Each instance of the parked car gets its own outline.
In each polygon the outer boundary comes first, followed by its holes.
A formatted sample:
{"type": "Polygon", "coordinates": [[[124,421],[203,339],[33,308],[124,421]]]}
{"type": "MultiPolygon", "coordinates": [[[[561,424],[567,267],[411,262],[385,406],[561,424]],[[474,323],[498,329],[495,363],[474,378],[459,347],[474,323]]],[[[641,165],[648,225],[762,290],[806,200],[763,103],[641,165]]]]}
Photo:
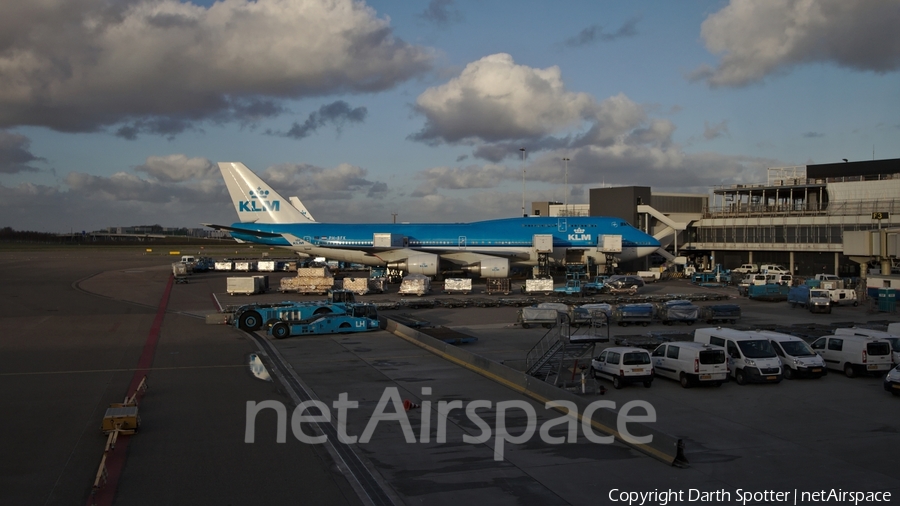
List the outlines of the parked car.
{"type": "Polygon", "coordinates": [[[602,351],[600,355],[593,359],[591,365],[591,375],[595,378],[601,377],[609,379],[613,382],[614,388],[619,389],[630,383],[641,383],[648,388],[652,385],[653,371],[650,352],[641,348],[629,347],[612,347],[602,351]]]}
{"type": "Polygon", "coordinates": [[[624,293],[635,294],[639,288],[643,287],[645,283],[640,277],[628,275],[613,275],[605,282],[605,289],[610,293],[624,293]]]}
{"type": "Polygon", "coordinates": [[[683,388],[688,388],[696,384],[712,384],[719,387],[727,378],[728,371],[725,350],[718,346],[693,342],[675,342],[661,344],[652,352],[651,357],[655,375],[663,376],[679,381],[683,388]]]}
{"type": "Polygon", "coordinates": [[[771,343],[776,353],[782,361],[782,367],[783,377],[789,380],[798,377],[807,377],[818,378],[827,374],[827,369],[823,358],[814,352],[806,342],[800,338],[786,334],[768,331],[758,332],[767,336],[771,343]]]}
{"type": "Polygon", "coordinates": [[[753,274],[759,272],[759,268],[757,264],[749,263],[746,264],[742,264],[740,267],[733,269],[733,272],[744,274],[753,274]]]}
{"type": "Polygon", "coordinates": [[[900,364],[887,374],[884,379],[884,389],[890,392],[896,396],[900,396],[900,364]]]}

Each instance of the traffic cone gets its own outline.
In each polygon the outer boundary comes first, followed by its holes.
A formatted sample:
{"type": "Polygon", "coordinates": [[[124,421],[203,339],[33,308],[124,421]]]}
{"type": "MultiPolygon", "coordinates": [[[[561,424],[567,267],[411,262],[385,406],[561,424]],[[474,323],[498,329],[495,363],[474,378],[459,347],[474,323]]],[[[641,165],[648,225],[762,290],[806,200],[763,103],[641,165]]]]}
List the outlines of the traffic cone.
{"type": "Polygon", "coordinates": [[[407,399],[408,400],[404,400],[403,405],[405,411],[409,411],[409,410],[418,408],[421,406],[415,403],[414,403],[407,399]]]}

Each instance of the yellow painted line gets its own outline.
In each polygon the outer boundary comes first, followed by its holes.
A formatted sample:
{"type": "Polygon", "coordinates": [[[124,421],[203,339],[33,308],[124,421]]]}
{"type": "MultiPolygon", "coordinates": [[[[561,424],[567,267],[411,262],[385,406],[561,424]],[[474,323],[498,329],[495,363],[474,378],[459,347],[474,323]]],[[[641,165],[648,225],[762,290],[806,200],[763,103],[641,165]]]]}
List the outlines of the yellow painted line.
{"type": "MultiPolygon", "coordinates": [[[[444,359],[468,369],[511,389],[546,405],[551,400],[496,375],[484,369],[447,354],[437,349],[401,332],[399,328],[392,333],[415,345],[419,346],[444,359]]],[[[660,460],[671,463],[673,459],[667,454],[644,444],[627,443],[618,431],[592,419],[589,421],[593,427],[609,435],[613,435],[617,439],[629,445],[654,456],[660,460]]],[[[561,407],[552,407],[557,411],[567,415],[570,411],[561,407]]],[[[579,422],[583,423],[583,415],[579,412],[576,416],[579,422]]]]}
{"type": "Polygon", "coordinates": [[[244,368],[249,366],[246,364],[238,365],[226,365],[194,366],[162,367],[146,369],[142,368],[103,369],[81,370],[51,371],[23,372],[15,373],[0,373],[0,377],[25,376],[48,375],[74,374],[97,373],[132,372],[139,370],[159,371],[174,370],[220,369],[227,368],[244,368]]]}

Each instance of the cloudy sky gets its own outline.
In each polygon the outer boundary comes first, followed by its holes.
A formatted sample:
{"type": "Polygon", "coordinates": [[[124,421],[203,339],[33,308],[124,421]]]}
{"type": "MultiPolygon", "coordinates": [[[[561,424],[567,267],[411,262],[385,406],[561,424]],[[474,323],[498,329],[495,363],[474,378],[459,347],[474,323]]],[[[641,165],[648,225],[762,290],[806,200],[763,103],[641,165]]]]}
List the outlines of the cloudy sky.
{"type": "Polygon", "coordinates": [[[0,3],[0,228],[64,232],[143,224],[196,227],[202,222],[231,223],[237,219],[215,161],[243,161],[285,196],[297,195],[319,221],[370,222],[409,221],[466,221],[520,215],[524,171],[527,201],[586,202],[589,188],[605,185],[644,185],[659,191],[706,192],[715,185],[765,181],[767,167],[900,157],[900,6],[900,0],[747,0],[682,2],[399,0],[240,0],[181,2],[174,0],[13,0],[0,3]]]}

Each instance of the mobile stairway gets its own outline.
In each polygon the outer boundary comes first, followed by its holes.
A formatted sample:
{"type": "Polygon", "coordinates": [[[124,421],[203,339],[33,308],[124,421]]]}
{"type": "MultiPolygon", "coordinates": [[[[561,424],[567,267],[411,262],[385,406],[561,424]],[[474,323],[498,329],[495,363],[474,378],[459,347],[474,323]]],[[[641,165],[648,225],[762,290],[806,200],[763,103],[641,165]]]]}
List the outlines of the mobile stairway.
{"type": "Polygon", "coordinates": [[[568,315],[559,313],[558,323],[548,330],[526,355],[526,374],[543,380],[556,386],[563,387],[574,381],[575,371],[579,365],[590,368],[590,361],[593,356],[596,343],[609,341],[609,331],[608,316],[603,313],[591,318],[589,324],[576,327],[570,324],[568,315]],[[568,382],[564,376],[564,371],[572,371],[572,377],[568,382]],[[602,331],[605,326],[606,332],[602,331]]]}

